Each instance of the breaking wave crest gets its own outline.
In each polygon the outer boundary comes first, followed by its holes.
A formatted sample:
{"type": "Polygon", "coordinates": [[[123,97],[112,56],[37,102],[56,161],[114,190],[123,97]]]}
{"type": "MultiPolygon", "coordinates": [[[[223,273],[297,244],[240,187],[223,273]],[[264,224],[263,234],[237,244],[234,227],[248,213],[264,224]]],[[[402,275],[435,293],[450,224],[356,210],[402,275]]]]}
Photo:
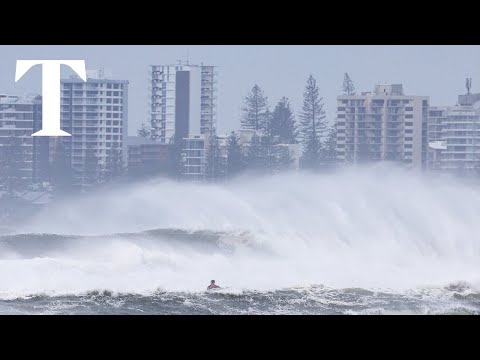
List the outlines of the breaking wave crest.
{"type": "MultiPolygon", "coordinates": [[[[146,296],[191,296],[204,291],[211,278],[227,288],[226,293],[257,294],[278,294],[286,289],[311,289],[320,286],[330,289],[364,289],[368,291],[393,291],[404,294],[421,289],[440,289],[445,293],[451,293],[445,286],[465,282],[475,295],[480,281],[480,224],[480,192],[478,188],[449,178],[433,179],[420,174],[387,166],[360,168],[321,175],[296,173],[262,178],[240,178],[232,183],[220,185],[177,183],[163,179],[123,188],[116,188],[84,198],[72,198],[48,207],[34,219],[0,235],[0,273],[9,275],[0,277],[0,298],[7,299],[29,296],[85,296],[93,291],[146,296]]],[[[386,305],[378,304],[367,309],[345,309],[346,314],[365,311],[389,311],[386,305]]]]}

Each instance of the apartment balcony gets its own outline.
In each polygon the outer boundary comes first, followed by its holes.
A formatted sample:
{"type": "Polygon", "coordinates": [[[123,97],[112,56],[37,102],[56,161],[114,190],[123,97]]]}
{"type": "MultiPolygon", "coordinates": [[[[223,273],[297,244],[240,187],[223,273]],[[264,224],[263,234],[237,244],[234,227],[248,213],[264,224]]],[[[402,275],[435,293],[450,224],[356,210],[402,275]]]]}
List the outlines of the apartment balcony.
{"type": "Polygon", "coordinates": [[[480,156],[480,151],[478,150],[452,150],[446,149],[448,150],[442,150],[442,154],[444,155],[453,154],[479,154],[480,156]]]}
{"type": "MultiPolygon", "coordinates": [[[[84,128],[93,128],[97,129],[101,127],[105,127],[105,125],[96,123],[94,124],[82,124],[81,127],[84,128]]],[[[77,124],[76,126],[78,126],[77,124]]]]}
{"type": "Polygon", "coordinates": [[[218,73],[217,71],[202,71],[201,73],[202,77],[213,77],[219,74],[218,73]]]}
{"type": "Polygon", "coordinates": [[[457,142],[448,142],[447,145],[447,147],[476,147],[480,148],[480,143],[475,143],[457,142]]]}
{"type": "Polygon", "coordinates": [[[467,135],[453,135],[447,136],[443,135],[441,136],[442,140],[453,140],[457,139],[464,140],[475,139],[479,138],[477,136],[467,135]]]}

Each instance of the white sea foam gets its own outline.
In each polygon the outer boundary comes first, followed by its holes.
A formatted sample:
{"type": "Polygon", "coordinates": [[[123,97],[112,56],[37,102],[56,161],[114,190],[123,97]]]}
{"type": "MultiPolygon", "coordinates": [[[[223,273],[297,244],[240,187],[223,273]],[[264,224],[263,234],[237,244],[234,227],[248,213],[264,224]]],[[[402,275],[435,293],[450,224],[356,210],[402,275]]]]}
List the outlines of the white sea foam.
{"type": "Polygon", "coordinates": [[[158,288],[168,291],[203,291],[211,279],[216,279],[218,284],[240,291],[244,289],[263,290],[320,284],[335,288],[352,288],[410,289],[440,286],[463,281],[474,287],[480,284],[480,189],[452,179],[436,179],[388,166],[349,169],[332,174],[318,175],[295,173],[262,178],[241,178],[227,185],[208,185],[174,182],[162,180],[111,190],[82,199],[72,199],[45,210],[30,223],[17,228],[16,233],[37,233],[78,235],[78,239],[69,239],[63,247],[35,256],[26,256],[12,248],[0,254],[0,297],[29,295],[33,293],[68,294],[107,289],[115,292],[152,293],[158,288]],[[199,249],[188,242],[165,241],[150,234],[141,235],[144,241],[121,234],[142,232],[151,229],[182,229],[186,231],[222,232],[224,243],[239,244],[233,253],[199,249]]]}

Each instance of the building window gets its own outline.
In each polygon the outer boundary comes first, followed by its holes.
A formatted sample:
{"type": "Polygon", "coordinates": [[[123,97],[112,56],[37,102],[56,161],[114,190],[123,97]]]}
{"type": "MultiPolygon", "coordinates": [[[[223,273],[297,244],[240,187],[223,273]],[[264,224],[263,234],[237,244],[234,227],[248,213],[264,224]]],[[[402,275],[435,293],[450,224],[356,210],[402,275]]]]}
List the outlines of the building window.
{"type": "Polygon", "coordinates": [[[405,126],[413,126],[413,122],[405,122],[405,126]]]}
{"type": "Polygon", "coordinates": [[[413,115],[411,114],[406,114],[405,117],[407,119],[413,119],[413,115]]]}
{"type": "Polygon", "coordinates": [[[405,107],[405,111],[413,111],[413,107],[405,107]]]}
{"type": "Polygon", "coordinates": [[[412,144],[406,144],[405,143],[404,148],[409,149],[413,148],[412,147],[412,144]]]}
{"type": "Polygon", "coordinates": [[[405,141],[413,141],[413,138],[411,137],[405,137],[405,141]]]}
{"type": "Polygon", "coordinates": [[[108,91],[106,92],[107,96],[111,96],[112,95],[112,91],[108,91]]]}

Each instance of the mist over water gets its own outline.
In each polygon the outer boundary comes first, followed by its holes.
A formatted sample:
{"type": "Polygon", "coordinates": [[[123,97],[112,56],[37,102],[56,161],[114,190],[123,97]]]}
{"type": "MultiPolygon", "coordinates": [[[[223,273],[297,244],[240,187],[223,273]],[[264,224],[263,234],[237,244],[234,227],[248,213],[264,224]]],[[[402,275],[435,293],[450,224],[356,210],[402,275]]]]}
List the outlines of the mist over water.
{"type": "Polygon", "coordinates": [[[452,284],[465,283],[474,291],[480,288],[480,221],[480,189],[451,178],[434,178],[411,171],[384,165],[364,168],[352,168],[328,174],[293,173],[260,178],[243,177],[227,184],[214,185],[170,182],[164,179],[116,188],[79,199],[71,199],[47,208],[29,223],[20,225],[8,234],[0,235],[0,273],[9,275],[0,277],[0,298],[7,299],[35,294],[58,295],[77,295],[96,290],[120,293],[151,295],[158,291],[192,293],[204,291],[211,278],[232,294],[248,291],[266,291],[323,286],[329,289],[357,288],[399,292],[441,288],[452,284]]]}

